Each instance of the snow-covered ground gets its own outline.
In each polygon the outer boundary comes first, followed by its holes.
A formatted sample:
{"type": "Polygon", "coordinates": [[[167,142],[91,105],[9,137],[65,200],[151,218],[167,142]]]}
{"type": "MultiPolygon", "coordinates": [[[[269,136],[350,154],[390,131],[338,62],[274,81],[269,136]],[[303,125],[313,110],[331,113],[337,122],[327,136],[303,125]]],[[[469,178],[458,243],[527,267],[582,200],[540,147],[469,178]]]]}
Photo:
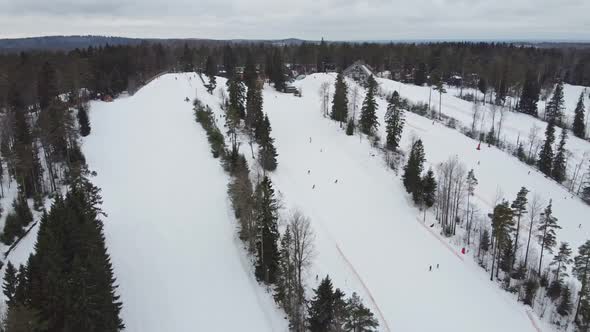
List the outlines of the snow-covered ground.
{"type": "Polygon", "coordinates": [[[194,119],[191,103],[183,100],[196,96],[187,75],[162,75],[131,97],[118,99],[113,103],[94,102],[91,106],[92,133],[82,142],[89,166],[99,174],[92,181],[101,188],[104,201],[103,208],[108,215],[104,220],[106,241],[112,260],[123,305],[122,317],[126,325],[126,331],[287,331],[287,325],[282,312],[277,310],[272,298],[255,280],[251,266],[236,236],[236,224],[227,199],[226,188],[228,180],[217,160],[212,159],[205,133],[194,119]]]}
{"type": "MultiPolygon", "coordinates": [[[[299,210],[311,219],[316,235],[317,257],[308,277],[308,285],[315,287],[315,275],[322,277],[328,273],[333,278],[335,287],[341,287],[349,294],[353,291],[358,292],[379,318],[382,331],[536,331],[535,327],[525,308],[491,282],[482,270],[459,253],[459,248],[450,245],[421,221],[421,215],[411,204],[398,178],[384,166],[381,158],[372,156],[374,152],[366,140],[346,136],[336,123],[321,116],[317,91],[321,82],[334,79],[329,75],[313,75],[295,83],[304,90],[302,98],[276,92],[267,86],[264,91],[264,110],[269,115],[278,153],[279,167],[271,175],[275,188],[279,191],[286,211],[299,210]]],[[[220,90],[225,81],[218,77],[218,90],[210,97],[203,86],[197,87],[197,96],[219,115],[220,90]]],[[[242,144],[245,153],[249,156],[249,147],[242,144]]]]}
{"type": "MultiPolygon", "coordinates": [[[[509,154],[496,148],[482,144],[480,151],[476,150],[477,142],[468,138],[457,131],[410,112],[406,112],[407,125],[403,137],[405,148],[413,135],[421,138],[424,143],[427,161],[432,165],[443,162],[453,155],[458,155],[460,160],[466,165],[467,169],[473,169],[479,181],[476,191],[476,197],[485,214],[491,211],[499,191],[503,192],[503,197],[512,201],[523,185],[533,193],[538,193],[547,204],[549,199],[553,199],[553,213],[562,229],[557,232],[558,241],[567,241],[577,253],[578,247],[590,238],[590,222],[585,216],[590,215],[590,207],[554,181],[547,178],[535,168],[528,166],[509,154]]],[[[517,112],[506,112],[502,132],[508,141],[515,143],[519,134],[521,140],[527,137],[530,128],[535,124],[540,128],[541,142],[544,138],[545,122],[517,112]]],[[[442,111],[467,126],[471,126],[473,104],[445,93],[442,99],[442,111]]],[[[396,90],[404,97],[414,102],[420,101],[428,102],[428,88],[405,84],[388,80],[378,79],[383,90],[392,92],[396,90]]],[[[590,151],[590,142],[582,140],[570,134],[566,148],[572,152],[569,163],[570,167],[581,159],[584,151],[590,151]]],[[[385,101],[380,100],[380,120],[382,124],[386,105],[385,101]]],[[[567,95],[565,100],[577,99],[579,91],[570,87],[574,92],[567,95]]],[[[433,94],[433,104],[438,105],[438,95],[433,94]]],[[[486,113],[486,118],[491,120],[490,115],[486,113]]],[[[383,124],[380,129],[384,136],[383,124]]],[[[483,125],[489,130],[489,125],[483,125]]]]}

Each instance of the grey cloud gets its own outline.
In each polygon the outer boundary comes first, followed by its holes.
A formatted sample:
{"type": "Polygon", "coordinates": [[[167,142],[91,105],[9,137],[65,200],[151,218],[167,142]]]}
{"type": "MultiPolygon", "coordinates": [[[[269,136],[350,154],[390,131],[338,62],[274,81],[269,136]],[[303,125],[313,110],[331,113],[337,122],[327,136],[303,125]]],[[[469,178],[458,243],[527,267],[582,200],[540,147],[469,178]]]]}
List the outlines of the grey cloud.
{"type": "Polygon", "coordinates": [[[125,0],[0,0],[0,37],[16,37],[55,34],[103,34],[142,37],[258,38],[274,38],[295,37],[318,40],[322,36],[328,39],[405,39],[456,38],[483,39],[535,38],[590,39],[587,15],[590,11],[590,1],[584,0],[404,0],[302,0],[291,2],[276,0],[125,0]]]}

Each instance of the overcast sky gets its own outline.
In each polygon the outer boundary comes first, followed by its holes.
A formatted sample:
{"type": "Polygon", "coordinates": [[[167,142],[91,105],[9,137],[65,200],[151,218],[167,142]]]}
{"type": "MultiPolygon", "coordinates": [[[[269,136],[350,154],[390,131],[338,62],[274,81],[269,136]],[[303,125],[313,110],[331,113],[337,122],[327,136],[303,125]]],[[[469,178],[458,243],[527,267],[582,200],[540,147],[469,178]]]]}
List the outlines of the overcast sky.
{"type": "Polygon", "coordinates": [[[138,37],[160,37],[232,39],[237,38],[259,39],[298,38],[317,40],[323,37],[330,40],[389,40],[412,39],[546,39],[590,40],[590,0],[361,0],[122,0],[0,0],[0,38],[10,38],[46,35],[83,35],[87,34],[138,37]]]}

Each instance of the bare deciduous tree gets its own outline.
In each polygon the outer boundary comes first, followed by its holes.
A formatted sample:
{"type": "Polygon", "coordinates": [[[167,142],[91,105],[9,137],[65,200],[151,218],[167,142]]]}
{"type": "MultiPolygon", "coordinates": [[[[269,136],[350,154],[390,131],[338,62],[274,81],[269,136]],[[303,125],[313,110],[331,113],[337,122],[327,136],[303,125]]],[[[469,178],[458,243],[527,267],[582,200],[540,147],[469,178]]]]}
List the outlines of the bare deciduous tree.
{"type": "Polygon", "coordinates": [[[303,307],[305,300],[303,282],[303,275],[306,269],[310,266],[315,255],[315,249],[314,244],[315,236],[311,227],[310,220],[299,211],[295,211],[292,216],[289,222],[289,226],[292,233],[293,241],[293,262],[295,269],[297,284],[297,305],[295,317],[298,326],[303,326],[304,316],[305,311],[303,307]]]}
{"type": "Polygon", "coordinates": [[[329,82],[325,82],[320,85],[319,93],[321,101],[321,111],[324,116],[328,116],[329,111],[330,97],[330,91],[331,87],[329,82]]]}
{"type": "Polygon", "coordinates": [[[536,228],[535,225],[538,221],[538,218],[543,207],[544,203],[541,197],[538,193],[534,193],[528,203],[529,221],[529,231],[526,250],[524,264],[526,266],[528,260],[530,244],[534,229],[536,228]]]}

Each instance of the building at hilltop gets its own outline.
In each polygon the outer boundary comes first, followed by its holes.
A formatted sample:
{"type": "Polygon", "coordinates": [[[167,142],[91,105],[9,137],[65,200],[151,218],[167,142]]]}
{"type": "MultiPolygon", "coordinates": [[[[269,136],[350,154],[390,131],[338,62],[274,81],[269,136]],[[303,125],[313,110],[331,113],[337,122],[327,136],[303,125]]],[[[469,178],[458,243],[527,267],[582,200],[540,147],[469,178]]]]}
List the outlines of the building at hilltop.
{"type": "Polygon", "coordinates": [[[371,75],[376,76],[372,68],[362,60],[358,60],[343,71],[343,75],[352,79],[364,85],[368,79],[371,75]]]}

